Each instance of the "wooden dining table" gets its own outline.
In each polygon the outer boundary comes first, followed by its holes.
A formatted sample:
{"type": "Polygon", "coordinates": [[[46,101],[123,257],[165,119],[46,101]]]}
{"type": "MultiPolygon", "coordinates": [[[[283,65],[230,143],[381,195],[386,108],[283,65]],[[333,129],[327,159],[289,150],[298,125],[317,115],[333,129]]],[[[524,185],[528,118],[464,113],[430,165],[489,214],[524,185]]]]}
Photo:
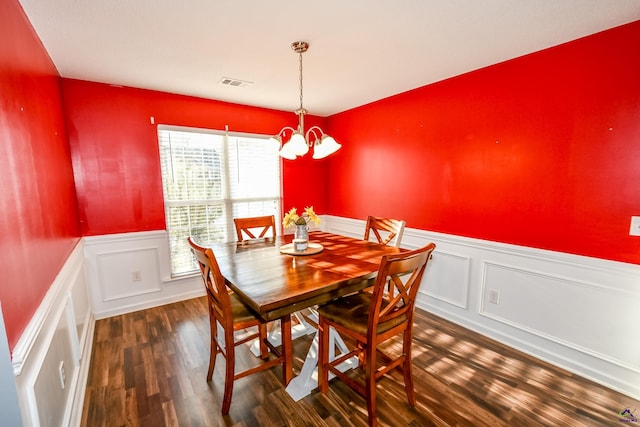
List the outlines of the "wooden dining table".
{"type": "MultiPolygon", "coordinates": [[[[363,289],[371,285],[369,279],[375,278],[383,255],[397,253],[403,249],[322,231],[311,231],[309,235],[309,243],[315,248],[322,245],[321,252],[309,254],[285,251],[290,246],[293,236],[289,235],[238,242],[216,243],[210,245],[228,285],[244,303],[265,320],[280,320],[281,345],[285,358],[283,366],[286,386],[293,378],[293,350],[291,332],[291,314],[299,311],[363,289]]],[[[313,382],[310,378],[299,378],[305,383],[303,391],[286,389],[298,399],[309,392],[313,382]]],[[[317,348],[308,350],[311,354],[310,366],[317,361],[317,348]]],[[[306,377],[311,375],[303,365],[302,371],[307,371],[306,377]]]]}

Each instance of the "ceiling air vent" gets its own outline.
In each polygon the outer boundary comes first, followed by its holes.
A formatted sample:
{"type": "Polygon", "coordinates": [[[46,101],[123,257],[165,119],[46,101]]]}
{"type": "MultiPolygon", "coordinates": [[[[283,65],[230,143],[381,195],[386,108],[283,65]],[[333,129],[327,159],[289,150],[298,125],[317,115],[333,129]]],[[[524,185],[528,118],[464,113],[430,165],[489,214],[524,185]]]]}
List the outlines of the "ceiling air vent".
{"type": "Polygon", "coordinates": [[[244,81],[237,79],[225,77],[223,77],[218,83],[221,85],[227,86],[238,87],[247,87],[252,86],[253,82],[244,81]]]}

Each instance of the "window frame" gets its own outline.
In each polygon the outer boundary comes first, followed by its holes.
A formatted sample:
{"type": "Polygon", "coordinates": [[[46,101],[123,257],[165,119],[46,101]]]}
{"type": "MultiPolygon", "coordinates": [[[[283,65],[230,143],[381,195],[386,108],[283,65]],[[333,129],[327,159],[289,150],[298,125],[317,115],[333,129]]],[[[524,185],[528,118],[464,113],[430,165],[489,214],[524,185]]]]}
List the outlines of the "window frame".
{"type": "MultiPolygon", "coordinates": [[[[186,271],[174,269],[174,251],[184,254],[184,249],[189,250],[186,240],[174,243],[174,238],[170,224],[171,216],[169,212],[170,208],[186,206],[221,207],[225,221],[224,228],[225,239],[199,243],[205,244],[215,241],[232,241],[236,239],[235,227],[233,221],[234,208],[239,209],[243,203],[251,210],[250,203],[275,203],[275,209],[273,213],[276,218],[276,234],[281,233],[281,225],[278,219],[282,214],[283,173],[282,158],[275,152],[277,160],[277,175],[278,179],[277,192],[274,196],[262,196],[234,197],[232,193],[231,174],[232,167],[229,161],[230,153],[234,146],[238,147],[237,142],[244,138],[268,141],[271,135],[239,132],[230,132],[226,129],[222,130],[162,124],[158,124],[156,132],[161,173],[164,212],[165,216],[165,229],[168,241],[169,257],[169,271],[172,279],[180,278],[198,273],[197,264],[193,261],[191,270],[186,271]],[[222,145],[219,162],[221,167],[222,193],[219,199],[169,200],[165,190],[165,179],[167,179],[163,157],[163,143],[160,136],[163,131],[212,135],[216,137],[222,137],[222,145]],[[238,138],[234,143],[230,143],[231,138],[238,138]]],[[[269,215],[272,213],[255,212],[246,216],[254,216],[269,215]]],[[[190,216],[188,222],[182,226],[190,229],[188,234],[192,233],[190,216]]],[[[174,170],[173,161],[171,163],[172,171],[174,170]]]]}

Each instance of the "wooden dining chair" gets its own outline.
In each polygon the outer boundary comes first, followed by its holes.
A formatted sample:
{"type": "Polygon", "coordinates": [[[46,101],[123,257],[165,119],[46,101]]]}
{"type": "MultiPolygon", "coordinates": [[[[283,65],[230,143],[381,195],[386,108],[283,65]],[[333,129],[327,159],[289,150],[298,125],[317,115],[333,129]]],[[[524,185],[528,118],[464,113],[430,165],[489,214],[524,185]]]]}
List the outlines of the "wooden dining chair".
{"type": "Polygon", "coordinates": [[[238,241],[242,241],[245,239],[245,235],[250,239],[262,238],[266,236],[271,229],[271,236],[276,237],[275,218],[272,214],[271,216],[248,217],[242,218],[234,218],[234,222],[238,241]]]}
{"type": "MultiPolygon", "coordinates": [[[[271,229],[271,236],[276,237],[275,218],[272,214],[271,216],[248,217],[242,218],[234,218],[234,222],[237,234],[237,240],[240,242],[246,238],[253,239],[265,237],[271,229]]],[[[304,335],[310,334],[314,332],[315,328],[304,315],[302,312],[294,312],[293,315],[294,324],[291,325],[294,329],[294,338],[304,335]]],[[[274,338],[279,336],[277,322],[274,322],[271,329],[271,336],[277,342],[279,338],[274,338]]]]}
{"type": "Polygon", "coordinates": [[[400,220],[385,218],[370,216],[368,216],[365,229],[364,240],[369,240],[371,233],[376,238],[377,242],[387,245],[393,240],[393,246],[400,247],[402,236],[406,222],[404,220],[400,220]]]}
{"type": "Polygon", "coordinates": [[[222,414],[228,414],[232,398],[234,381],[249,375],[271,368],[284,362],[284,355],[277,351],[273,345],[266,340],[266,323],[258,317],[238,299],[236,295],[227,288],[226,281],[221,272],[212,250],[199,245],[189,236],[188,242],[196,256],[206,290],[209,309],[210,331],[210,358],[207,376],[207,382],[211,382],[217,355],[222,354],[226,363],[225,380],[222,407],[222,414]],[[259,337],[260,347],[260,354],[263,361],[258,365],[240,372],[235,373],[235,355],[236,347],[259,337]],[[236,340],[234,332],[257,326],[257,332],[248,334],[241,339],[236,340]],[[219,338],[217,324],[222,328],[223,336],[219,338]],[[269,350],[277,357],[270,359],[269,350]]]}
{"type": "Polygon", "coordinates": [[[383,256],[379,269],[373,292],[361,292],[337,299],[319,307],[319,351],[318,374],[319,390],[323,393],[327,391],[329,373],[333,374],[364,397],[366,400],[370,427],[377,425],[376,404],[376,381],[392,369],[400,366],[404,374],[405,389],[410,406],[415,406],[416,400],[413,383],[411,350],[415,300],[428,262],[436,245],[432,243],[420,249],[383,256]],[[354,349],[338,356],[333,360],[329,360],[329,327],[334,328],[340,335],[352,338],[355,343],[354,349]],[[342,372],[337,366],[355,356],[359,356],[360,366],[364,371],[364,381],[342,372]],[[380,348],[381,344],[400,334],[402,335],[402,350],[398,356],[392,357],[380,348]],[[388,283],[394,287],[394,297],[389,299],[385,298],[388,283]],[[378,366],[378,353],[381,357],[382,366],[378,366]]]}

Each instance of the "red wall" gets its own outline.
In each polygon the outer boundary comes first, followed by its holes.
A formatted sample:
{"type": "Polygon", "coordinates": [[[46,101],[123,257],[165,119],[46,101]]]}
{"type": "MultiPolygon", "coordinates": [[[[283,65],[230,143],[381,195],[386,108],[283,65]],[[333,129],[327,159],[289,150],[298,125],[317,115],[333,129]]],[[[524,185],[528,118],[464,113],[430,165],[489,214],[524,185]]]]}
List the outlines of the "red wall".
{"type": "MultiPolygon", "coordinates": [[[[150,117],[154,117],[155,123],[223,130],[227,124],[230,132],[275,134],[285,125],[293,126],[297,125],[297,115],[291,113],[165,93],[75,80],[63,79],[64,100],[74,167],[83,235],[95,235],[165,229],[164,211],[156,125],[151,124],[150,117]]],[[[323,176],[326,161],[313,161],[309,153],[305,158],[295,161],[283,160],[284,187],[283,192],[283,210],[294,206],[301,209],[308,205],[315,205],[317,213],[323,213],[326,205],[324,187],[309,186],[308,176],[323,176]]],[[[321,119],[309,117],[307,126],[325,123],[321,119]]]]}
{"type": "Polygon", "coordinates": [[[640,213],[640,21],[631,24],[421,88],[332,116],[329,125],[334,136],[343,143],[343,149],[330,159],[329,185],[332,189],[327,214],[363,219],[369,214],[405,218],[409,227],[640,264],[640,237],[629,236],[630,217],[640,213]]]}
{"type": "Polygon", "coordinates": [[[0,4],[0,141],[2,153],[0,157],[0,209],[0,269],[2,276],[0,283],[0,297],[10,348],[14,348],[18,340],[62,266],[79,240],[79,231],[72,169],[62,109],[58,73],[16,0],[2,0],[0,4]]]}
{"type": "MultiPolygon", "coordinates": [[[[284,161],[284,209],[314,204],[317,212],[357,218],[371,214],[405,218],[411,227],[640,264],[640,238],[628,236],[630,215],[640,215],[640,60],[636,41],[640,39],[640,21],[619,28],[373,103],[323,120],[310,117],[307,124],[328,125],[344,149],[324,160],[284,161]]],[[[0,295],[9,342],[12,349],[81,235],[164,229],[164,221],[155,126],[148,119],[153,115],[157,123],[223,129],[227,123],[231,131],[273,134],[285,125],[295,125],[295,114],[170,94],[63,79],[61,100],[59,76],[16,0],[4,0],[0,2],[0,135],[3,152],[0,161],[2,214],[0,218],[0,269],[3,273],[0,295]]]]}

